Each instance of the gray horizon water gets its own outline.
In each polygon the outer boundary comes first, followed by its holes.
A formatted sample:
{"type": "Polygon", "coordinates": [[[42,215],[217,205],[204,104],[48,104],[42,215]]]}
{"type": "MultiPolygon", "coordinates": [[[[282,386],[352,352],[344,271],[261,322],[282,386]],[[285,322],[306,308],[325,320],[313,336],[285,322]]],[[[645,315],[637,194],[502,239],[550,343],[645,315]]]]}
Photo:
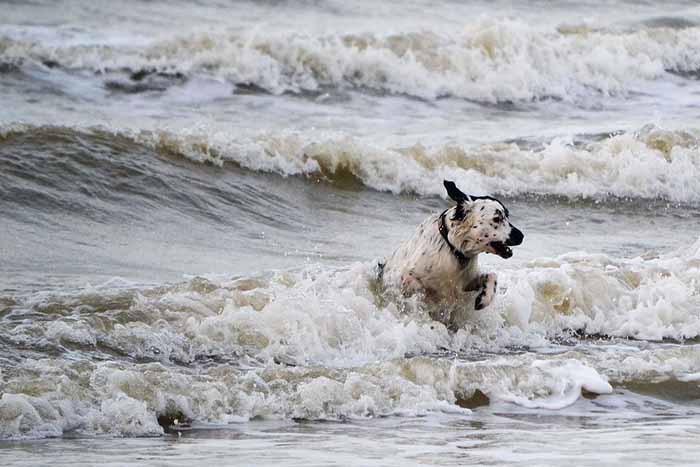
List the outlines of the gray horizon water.
{"type": "Polygon", "coordinates": [[[694,2],[587,1],[527,2],[222,2],[40,2],[0,2],[0,464],[7,466],[60,465],[562,465],[692,465],[700,450],[700,135],[700,7],[694,2]],[[464,328],[455,333],[430,320],[420,303],[388,301],[374,285],[375,262],[392,251],[424,218],[449,206],[441,180],[452,179],[467,192],[499,196],[526,238],[509,261],[484,254],[481,268],[498,273],[499,287],[495,305],[470,315],[464,328]]]}

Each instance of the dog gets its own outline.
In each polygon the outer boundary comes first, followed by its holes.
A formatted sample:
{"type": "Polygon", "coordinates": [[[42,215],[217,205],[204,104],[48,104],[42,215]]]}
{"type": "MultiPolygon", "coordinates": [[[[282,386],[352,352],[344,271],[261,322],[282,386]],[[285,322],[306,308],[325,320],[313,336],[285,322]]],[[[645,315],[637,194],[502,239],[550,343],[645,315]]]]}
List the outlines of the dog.
{"type": "Polygon", "coordinates": [[[482,274],[479,270],[477,257],[481,253],[491,253],[506,259],[513,255],[510,247],[522,244],[524,237],[523,233],[509,222],[509,210],[498,200],[489,196],[472,196],[461,192],[451,180],[443,183],[450,198],[458,204],[437,215],[433,215],[418,226],[412,238],[400,245],[383,263],[379,263],[379,274],[386,288],[398,289],[405,298],[421,294],[424,301],[436,305],[430,313],[432,318],[448,326],[454,325],[451,315],[454,304],[465,303],[467,299],[475,294],[474,309],[481,310],[490,305],[496,293],[497,279],[494,273],[482,274]]]}

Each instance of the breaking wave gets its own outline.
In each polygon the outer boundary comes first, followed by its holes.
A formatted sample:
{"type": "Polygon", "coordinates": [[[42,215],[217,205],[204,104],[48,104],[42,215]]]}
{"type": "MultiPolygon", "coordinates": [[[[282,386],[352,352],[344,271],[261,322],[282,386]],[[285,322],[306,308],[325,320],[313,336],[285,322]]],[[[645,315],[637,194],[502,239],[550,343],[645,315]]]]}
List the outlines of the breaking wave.
{"type": "Polygon", "coordinates": [[[685,395],[699,393],[700,355],[697,344],[646,346],[623,340],[579,348],[577,335],[590,334],[645,340],[700,338],[700,240],[685,251],[658,257],[623,259],[581,253],[534,261],[522,269],[499,271],[500,288],[493,306],[467,316],[462,330],[452,334],[414,304],[384,303],[372,286],[373,266],[359,263],[343,270],[319,266],[252,277],[195,277],[182,284],[145,289],[115,281],[85,290],[0,298],[1,355],[0,360],[0,438],[59,436],[71,432],[133,436],[159,435],[168,424],[236,423],[254,418],[342,419],[396,415],[413,415],[436,411],[469,414],[469,408],[492,401],[553,410],[573,404],[583,393],[606,394],[615,386],[654,395],[654,385],[683,385],[685,395]]]}
{"type": "MultiPolygon", "coordinates": [[[[531,194],[597,199],[624,198],[660,199],[684,203],[700,203],[700,138],[695,130],[667,130],[651,125],[634,132],[604,136],[588,141],[571,138],[559,138],[536,145],[526,142],[501,143],[470,147],[452,145],[430,148],[419,145],[401,148],[385,148],[343,135],[298,133],[262,134],[255,137],[234,137],[224,132],[168,131],[127,131],[20,126],[6,126],[0,134],[0,144],[10,144],[22,135],[24,143],[53,138],[70,138],[80,145],[85,137],[102,144],[109,144],[112,150],[132,152],[137,148],[217,166],[231,164],[255,171],[276,173],[285,176],[304,176],[341,183],[359,183],[376,190],[423,195],[444,195],[441,183],[442,179],[452,179],[475,194],[487,193],[508,195],[531,194]]],[[[134,163],[132,169],[141,172],[144,167],[134,163]]],[[[129,164],[123,158],[119,164],[129,164]]]]}
{"type": "Polygon", "coordinates": [[[231,141],[223,134],[209,135],[205,138],[159,133],[140,133],[139,141],[157,148],[173,148],[190,159],[220,164],[230,161],[248,169],[290,175],[320,176],[332,180],[353,179],[371,188],[396,193],[413,193],[421,195],[444,195],[440,180],[451,178],[474,193],[495,193],[514,195],[527,193],[603,199],[609,196],[618,197],[660,199],[694,203],[700,201],[700,148],[697,133],[686,131],[668,131],[650,125],[635,133],[612,135],[595,142],[581,143],[569,138],[557,138],[534,149],[527,144],[503,143],[471,147],[452,145],[428,148],[420,144],[403,148],[384,148],[347,137],[312,136],[295,134],[265,135],[256,138],[231,141]]]}
{"type": "Polygon", "coordinates": [[[240,34],[200,34],[166,40],[148,45],[54,45],[8,37],[0,38],[0,61],[4,70],[21,67],[28,63],[101,73],[127,73],[131,81],[109,80],[108,86],[127,89],[160,89],[167,84],[161,78],[170,77],[176,81],[199,74],[215,76],[243,87],[261,90],[275,94],[317,92],[329,87],[360,88],[432,99],[451,96],[487,103],[527,101],[551,98],[580,103],[592,93],[607,95],[627,94],[642,82],[667,76],[667,72],[693,78],[700,68],[700,27],[672,28],[662,24],[633,31],[609,31],[567,26],[556,28],[536,27],[517,20],[490,20],[484,19],[467,25],[460,34],[450,35],[434,31],[392,34],[314,35],[255,30],[240,34]]]}

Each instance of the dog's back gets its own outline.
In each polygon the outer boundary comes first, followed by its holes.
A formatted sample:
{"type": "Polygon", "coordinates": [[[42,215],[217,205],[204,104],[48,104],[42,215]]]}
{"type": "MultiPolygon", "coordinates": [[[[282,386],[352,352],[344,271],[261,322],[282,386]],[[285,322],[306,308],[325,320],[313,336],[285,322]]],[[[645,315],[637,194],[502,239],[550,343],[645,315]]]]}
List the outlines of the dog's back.
{"type": "Polygon", "coordinates": [[[383,278],[386,286],[398,288],[404,296],[410,296],[421,292],[427,300],[435,302],[458,299],[463,291],[461,286],[466,284],[478,274],[478,262],[476,257],[470,259],[468,265],[461,264],[450,252],[439,232],[438,224],[439,216],[434,214],[418,226],[411,238],[404,242],[389,256],[384,264],[383,278]]]}

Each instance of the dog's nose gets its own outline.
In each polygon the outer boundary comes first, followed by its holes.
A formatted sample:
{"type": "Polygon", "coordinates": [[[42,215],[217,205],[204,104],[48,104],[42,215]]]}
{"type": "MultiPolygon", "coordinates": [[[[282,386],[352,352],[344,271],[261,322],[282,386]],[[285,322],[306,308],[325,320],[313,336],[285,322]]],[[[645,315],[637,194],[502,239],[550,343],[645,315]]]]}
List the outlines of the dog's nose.
{"type": "Polygon", "coordinates": [[[516,246],[522,243],[524,238],[524,234],[520,230],[513,226],[508,238],[506,241],[506,245],[511,246],[516,246]]]}

